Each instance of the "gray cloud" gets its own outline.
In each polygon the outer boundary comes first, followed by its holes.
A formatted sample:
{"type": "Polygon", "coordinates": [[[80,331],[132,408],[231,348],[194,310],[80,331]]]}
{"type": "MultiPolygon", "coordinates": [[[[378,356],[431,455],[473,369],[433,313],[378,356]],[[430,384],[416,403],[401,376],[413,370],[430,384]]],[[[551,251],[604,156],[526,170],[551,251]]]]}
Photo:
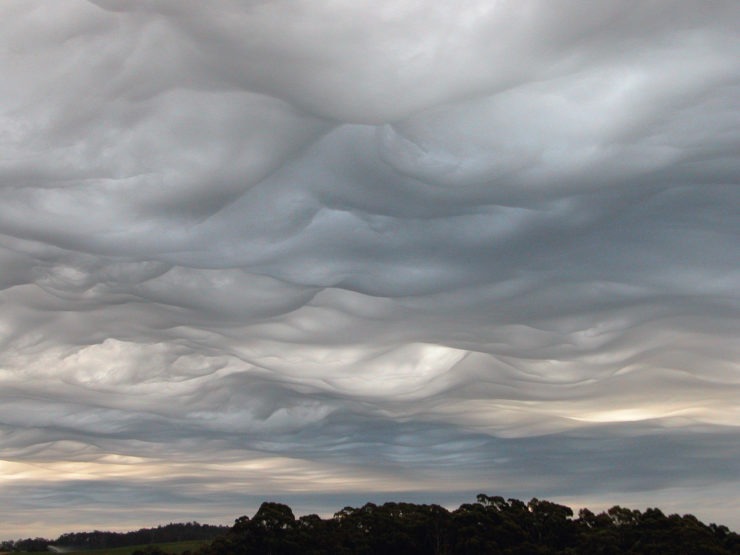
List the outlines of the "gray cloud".
{"type": "Polygon", "coordinates": [[[443,2],[357,2],[347,5],[287,1],[233,2],[66,0],[54,4],[11,0],[0,8],[0,167],[0,456],[7,536],[78,527],[140,526],[165,509],[169,519],[231,519],[256,504],[260,496],[285,499],[303,511],[325,511],[375,495],[460,503],[479,491],[603,504],[664,500],[673,510],[692,511],[696,495],[708,495],[718,507],[734,506],[738,480],[736,444],[740,309],[740,209],[738,3],[695,4],[668,2],[467,2],[452,9],[443,2]],[[114,510],[121,500],[140,508],[141,522],[114,510]],[[70,507],[83,519],[68,522],[70,507]]]}

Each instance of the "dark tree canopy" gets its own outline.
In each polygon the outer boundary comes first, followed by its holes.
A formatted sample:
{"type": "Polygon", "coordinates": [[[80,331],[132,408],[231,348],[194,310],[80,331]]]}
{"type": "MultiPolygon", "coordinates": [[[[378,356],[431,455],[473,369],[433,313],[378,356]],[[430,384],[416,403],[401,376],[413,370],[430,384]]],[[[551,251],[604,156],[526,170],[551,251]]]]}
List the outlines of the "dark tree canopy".
{"type": "Polygon", "coordinates": [[[390,502],[380,505],[368,503],[360,507],[345,507],[326,520],[312,514],[296,518],[289,506],[274,502],[264,502],[252,517],[240,516],[230,529],[193,523],[175,524],[123,534],[108,532],[64,534],[55,542],[39,538],[0,544],[0,551],[44,550],[50,544],[92,548],[145,544],[151,545],[138,555],[165,555],[155,543],[188,539],[215,539],[192,555],[470,555],[503,554],[536,555],[540,554],[585,555],[643,554],[660,555],[740,555],[740,536],[722,525],[701,523],[694,515],[666,515],[655,507],[642,512],[617,506],[598,514],[582,508],[576,518],[570,507],[533,497],[528,503],[515,499],[479,494],[474,503],[467,503],[451,511],[437,505],[390,502]]]}
{"type": "Polygon", "coordinates": [[[492,554],[643,554],[666,555],[740,554],[740,537],[725,526],[705,525],[692,515],[666,515],[658,509],[651,508],[643,512],[615,506],[599,515],[583,508],[576,518],[570,507],[535,498],[526,503],[519,500],[479,494],[475,503],[464,504],[451,512],[441,506],[391,502],[380,505],[368,503],[359,508],[345,507],[326,520],[312,514],[296,519],[288,506],[277,503],[264,503],[252,519],[240,516],[229,533],[201,551],[201,555],[299,555],[469,555],[492,554]]]}

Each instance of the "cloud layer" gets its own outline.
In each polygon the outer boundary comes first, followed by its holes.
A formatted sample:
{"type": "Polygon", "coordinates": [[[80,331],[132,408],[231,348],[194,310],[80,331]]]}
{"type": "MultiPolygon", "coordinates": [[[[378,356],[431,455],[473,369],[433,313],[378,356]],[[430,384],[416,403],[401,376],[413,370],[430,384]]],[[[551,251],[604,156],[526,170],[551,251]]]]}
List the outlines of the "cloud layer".
{"type": "Polygon", "coordinates": [[[730,522],[740,485],[739,457],[740,329],[740,155],[740,5],[734,0],[701,3],[548,0],[439,2],[237,1],[61,0],[54,2],[8,0],[0,11],[0,234],[0,496],[7,537],[84,527],[136,526],[178,519],[232,519],[267,497],[279,497],[306,511],[329,510],[376,495],[459,502],[480,491],[598,503],[660,500],[679,511],[692,511],[697,491],[717,504],[699,515],[730,522]]]}

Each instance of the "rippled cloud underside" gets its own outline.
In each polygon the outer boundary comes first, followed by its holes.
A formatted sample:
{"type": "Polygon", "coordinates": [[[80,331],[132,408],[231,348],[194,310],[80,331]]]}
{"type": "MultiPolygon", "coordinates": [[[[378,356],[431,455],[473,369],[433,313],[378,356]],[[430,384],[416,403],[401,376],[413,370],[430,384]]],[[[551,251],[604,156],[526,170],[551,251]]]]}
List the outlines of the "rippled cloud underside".
{"type": "Polygon", "coordinates": [[[725,1],[428,0],[213,0],[4,0],[0,6],[0,517],[4,537],[77,529],[129,527],[186,519],[228,522],[268,498],[290,502],[298,512],[333,512],[345,504],[400,499],[458,504],[479,491],[524,498],[539,496],[582,505],[650,504],[740,526],[740,38],[740,2],[725,1]]]}

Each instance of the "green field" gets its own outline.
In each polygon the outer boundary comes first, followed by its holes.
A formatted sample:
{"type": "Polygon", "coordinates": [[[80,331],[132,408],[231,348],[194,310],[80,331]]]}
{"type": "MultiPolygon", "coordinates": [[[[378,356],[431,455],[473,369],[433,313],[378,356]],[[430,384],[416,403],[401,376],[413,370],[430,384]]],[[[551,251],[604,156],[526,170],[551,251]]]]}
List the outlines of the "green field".
{"type": "MultiPolygon", "coordinates": [[[[191,540],[189,541],[150,544],[121,547],[116,548],[92,550],[68,552],[63,555],[130,555],[135,551],[139,550],[144,551],[149,547],[155,546],[163,551],[167,553],[178,554],[187,551],[196,551],[198,548],[211,542],[210,540],[191,540]]],[[[13,552],[12,555],[49,555],[52,551],[44,551],[42,552],[13,552]]]]}

